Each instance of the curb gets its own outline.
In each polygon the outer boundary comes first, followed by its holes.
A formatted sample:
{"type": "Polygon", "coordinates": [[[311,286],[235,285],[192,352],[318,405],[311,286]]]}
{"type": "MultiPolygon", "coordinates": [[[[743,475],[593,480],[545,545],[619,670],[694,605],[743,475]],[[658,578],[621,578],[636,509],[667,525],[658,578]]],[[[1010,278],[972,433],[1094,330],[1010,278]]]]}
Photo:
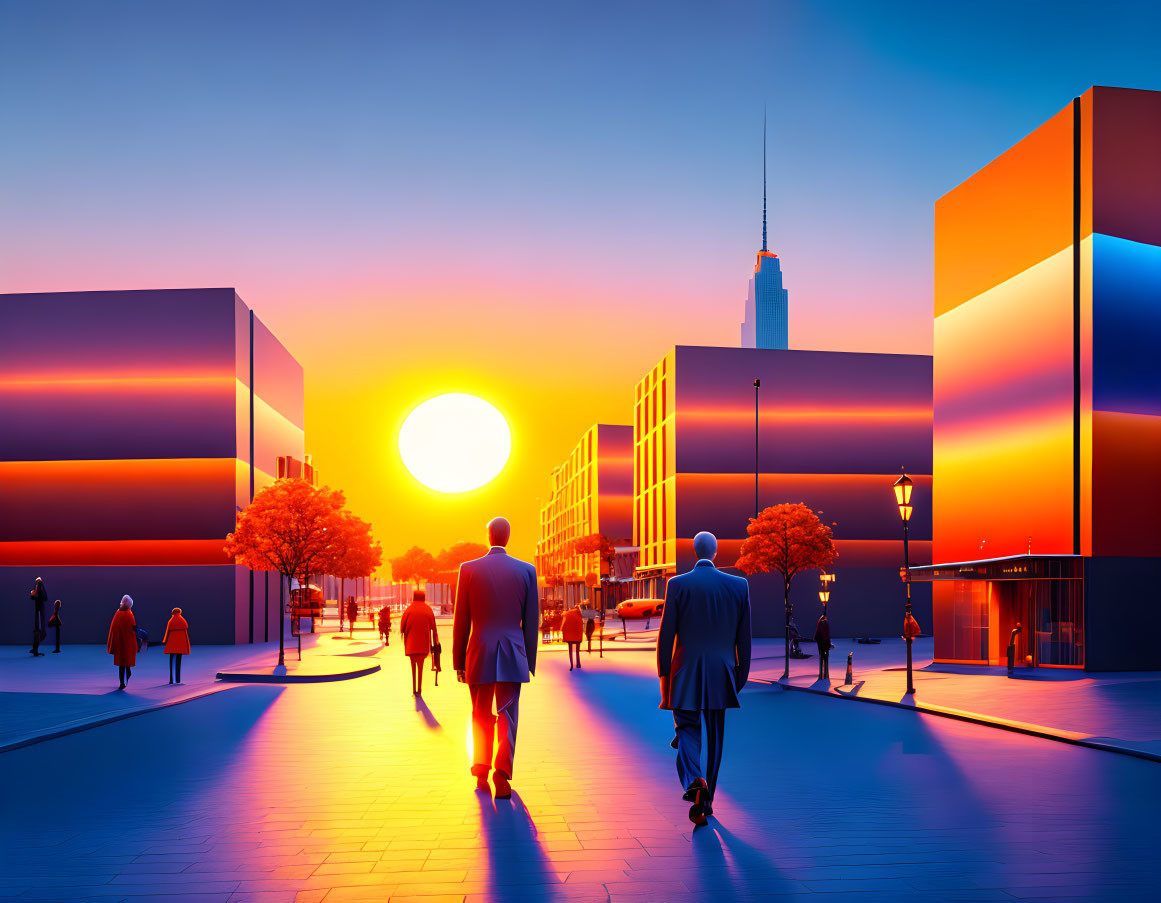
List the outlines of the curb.
{"type": "Polygon", "coordinates": [[[752,681],[787,690],[835,699],[842,699],[885,706],[921,714],[926,714],[1077,746],[1134,757],[1148,761],[1161,763],[1161,754],[1120,746],[1052,730],[1041,726],[992,718],[974,713],[928,705],[916,704],[912,705],[865,696],[856,696],[838,692],[804,687],[778,681],[751,678],[752,681]]]}
{"type": "Polygon", "coordinates": [[[210,696],[230,688],[222,686],[210,689],[184,697],[168,700],[136,709],[124,711],[92,720],[74,723],[37,735],[6,743],[0,747],[0,754],[12,751],[42,742],[73,734],[119,721],[143,715],[210,696]]]}
{"type": "Polygon", "coordinates": [[[369,675],[381,670],[379,663],[367,667],[337,674],[321,674],[301,675],[289,673],[280,677],[267,673],[217,672],[216,680],[224,682],[243,683],[286,684],[332,682],[352,679],[369,675]]]}

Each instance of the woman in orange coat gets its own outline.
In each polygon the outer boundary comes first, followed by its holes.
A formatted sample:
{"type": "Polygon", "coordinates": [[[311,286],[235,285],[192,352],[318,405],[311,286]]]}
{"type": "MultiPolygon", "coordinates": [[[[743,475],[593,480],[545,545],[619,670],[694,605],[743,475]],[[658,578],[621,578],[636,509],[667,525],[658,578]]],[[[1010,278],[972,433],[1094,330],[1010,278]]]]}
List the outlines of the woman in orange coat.
{"type": "Polygon", "coordinates": [[[183,618],[181,607],[174,607],[163,638],[164,646],[164,651],[170,655],[170,684],[181,683],[181,664],[182,656],[190,653],[190,643],[188,629],[188,622],[183,618]]]}
{"type": "Polygon", "coordinates": [[[567,611],[563,617],[561,624],[562,639],[568,644],[570,671],[574,670],[573,659],[575,649],[575,668],[581,668],[579,646],[584,637],[584,620],[578,606],[567,611]]]}
{"type": "Polygon", "coordinates": [[[127,680],[131,677],[131,668],[136,664],[137,640],[135,631],[136,623],[132,611],[133,601],[130,596],[124,595],[112,620],[107,640],[107,652],[114,656],[114,663],[119,668],[120,689],[125,689],[127,680]]]}
{"type": "Polygon", "coordinates": [[[422,689],[423,665],[434,641],[438,643],[438,636],[436,622],[433,611],[427,603],[425,590],[416,589],[413,593],[413,601],[404,612],[400,621],[400,629],[404,643],[404,650],[411,661],[413,688],[413,695],[421,695],[422,689]]]}

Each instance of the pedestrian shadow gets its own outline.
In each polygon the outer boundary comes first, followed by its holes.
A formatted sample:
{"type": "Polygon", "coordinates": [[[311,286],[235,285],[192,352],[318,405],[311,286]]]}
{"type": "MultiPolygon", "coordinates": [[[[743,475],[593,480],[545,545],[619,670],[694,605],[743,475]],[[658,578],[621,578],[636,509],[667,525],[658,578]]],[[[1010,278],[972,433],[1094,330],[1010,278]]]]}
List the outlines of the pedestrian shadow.
{"type": "Polygon", "coordinates": [[[810,685],[811,689],[829,691],[832,685],[830,680],[825,678],[820,678],[810,685]]]}
{"type": "Polygon", "coordinates": [[[415,695],[415,710],[420,713],[428,728],[437,731],[442,730],[442,726],[420,695],[415,695]]]}
{"type": "Polygon", "coordinates": [[[553,887],[559,883],[559,878],[549,867],[549,863],[537,836],[538,832],[530,813],[517,792],[513,791],[511,800],[494,800],[487,791],[475,791],[480,811],[481,831],[488,857],[488,887],[487,899],[501,901],[551,900],[557,898],[553,887]]]}
{"type": "Polygon", "coordinates": [[[794,894],[803,890],[800,885],[783,877],[771,858],[723,826],[716,817],[711,817],[708,827],[693,831],[691,842],[694,860],[698,867],[697,874],[685,880],[694,893],[704,893],[711,898],[717,897],[744,898],[756,893],[767,894],[794,894]]]}

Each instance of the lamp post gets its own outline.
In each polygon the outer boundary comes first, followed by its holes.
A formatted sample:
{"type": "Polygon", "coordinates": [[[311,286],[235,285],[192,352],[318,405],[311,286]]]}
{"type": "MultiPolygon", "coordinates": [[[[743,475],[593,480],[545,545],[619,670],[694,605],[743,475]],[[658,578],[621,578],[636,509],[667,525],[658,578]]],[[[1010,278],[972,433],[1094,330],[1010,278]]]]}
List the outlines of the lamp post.
{"type": "Polygon", "coordinates": [[[893,485],[896,502],[903,525],[904,573],[904,580],[906,588],[906,603],[904,629],[906,648],[907,694],[914,695],[912,660],[912,645],[913,639],[909,625],[912,616],[911,583],[909,563],[908,528],[913,509],[911,498],[913,481],[904,473],[893,485]]]}
{"type": "Polygon", "coordinates": [[[761,384],[760,379],[754,379],[753,384],[755,391],[755,400],[754,457],[754,516],[757,520],[759,512],[759,391],[761,384]]]}

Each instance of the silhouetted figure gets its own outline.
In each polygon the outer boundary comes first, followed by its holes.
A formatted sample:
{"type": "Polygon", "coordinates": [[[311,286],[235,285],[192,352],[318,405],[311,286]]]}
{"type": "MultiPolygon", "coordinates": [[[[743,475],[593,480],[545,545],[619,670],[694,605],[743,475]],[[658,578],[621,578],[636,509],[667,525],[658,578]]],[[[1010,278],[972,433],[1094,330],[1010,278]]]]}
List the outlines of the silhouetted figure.
{"type": "Polygon", "coordinates": [[[804,658],[809,656],[802,652],[800,646],[802,638],[795,621],[792,617],[789,626],[788,638],[790,643],[789,657],[794,658],[804,658]]]}
{"type": "Polygon", "coordinates": [[[61,653],[61,632],[62,622],[60,616],[61,600],[55,600],[53,616],[49,617],[48,626],[55,628],[55,646],[54,653],[61,653]]]}
{"type": "Polygon", "coordinates": [[[511,529],[507,520],[499,516],[487,524],[491,548],[484,557],[460,565],[456,591],[453,626],[453,665],[459,681],[468,683],[472,701],[474,754],[471,772],[477,777],[477,790],[488,790],[487,775],[495,761],[494,780],[497,800],[511,798],[511,781],[518,724],[518,705],[521,686],[534,674],[537,648],[538,600],[536,571],[532,565],[509,556],[506,551],[511,529]]]}
{"type": "Polygon", "coordinates": [[[817,622],[814,638],[818,648],[819,658],[819,679],[829,679],[829,652],[832,647],[829,622],[825,610],[817,622]]]}
{"type": "Polygon", "coordinates": [[[182,610],[179,606],[172,609],[163,639],[164,647],[164,652],[170,655],[170,684],[181,684],[181,672],[182,656],[190,654],[191,649],[189,636],[188,623],[182,615],[182,610]]]}
{"type": "Polygon", "coordinates": [[[44,655],[39,650],[40,643],[46,638],[47,634],[45,627],[45,609],[48,597],[41,577],[36,577],[30,595],[34,608],[33,641],[30,653],[34,656],[44,655]]]}
{"type": "Polygon", "coordinates": [[[438,642],[437,628],[434,613],[427,603],[425,590],[416,589],[413,593],[413,600],[401,617],[400,628],[404,644],[404,651],[410,660],[413,688],[413,695],[421,695],[424,661],[431,650],[433,642],[438,642]]]}
{"type": "Polygon", "coordinates": [[[347,615],[349,631],[349,636],[353,638],[353,632],[354,624],[358,614],[358,607],[354,597],[349,597],[347,605],[347,615]]]}
{"type": "Polygon", "coordinates": [[[130,596],[124,595],[112,620],[107,640],[107,652],[114,656],[114,663],[119,669],[120,689],[124,689],[128,680],[131,676],[131,669],[136,663],[138,644],[135,619],[132,613],[133,600],[130,596]]]}
{"type": "Polygon", "coordinates": [[[380,635],[385,646],[389,645],[389,640],[392,624],[392,618],[389,606],[385,606],[379,611],[378,623],[380,635]]]}
{"type": "Polygon", "coordinates": [[[695,825],[704,825],[711,814],[724,740],[725,709],[739,707],[738,694],[748,679],[751,656],[751,613],[747,580],[718,571],[713,563],[718,542],[712,533],[700,532],[694,537],[694,549],[698,559],[692,571],[669,579],[657,644],[657,666],[661,684],[661,708],[673,711],[677,737],[677,769],[685,800],[693,803],[688,816],[695,825]],[[701,764],[701,721],[705,722],[707,749],[705,769],[701,764]]]}
{"type": "Polygon", "coordinates": [[[431,646],[432,664],[432,670],[434,673],[434,680],[435,686],[438,686],[438,677],[442,670],[441,663],[442,644],[438,642],[438,636],[431,646]]]}
{"type": "Polygon", "coordinates": [[[587,641],[587,652],[591,654],[592,638],[595,631],[596,621],[596,617],[585,619],[585,634],[587,641]]]}
{"type": "Polygon", "coordinates": [[[564,614],[561,624],[561,631],[563,640],[567,644],[570,667],[570,671],[574,670],[574,650],[575,652],[575,668],[581,668],[579,648],[584,632],[583,617],[578,607],[574,607],[564,614]]]}

